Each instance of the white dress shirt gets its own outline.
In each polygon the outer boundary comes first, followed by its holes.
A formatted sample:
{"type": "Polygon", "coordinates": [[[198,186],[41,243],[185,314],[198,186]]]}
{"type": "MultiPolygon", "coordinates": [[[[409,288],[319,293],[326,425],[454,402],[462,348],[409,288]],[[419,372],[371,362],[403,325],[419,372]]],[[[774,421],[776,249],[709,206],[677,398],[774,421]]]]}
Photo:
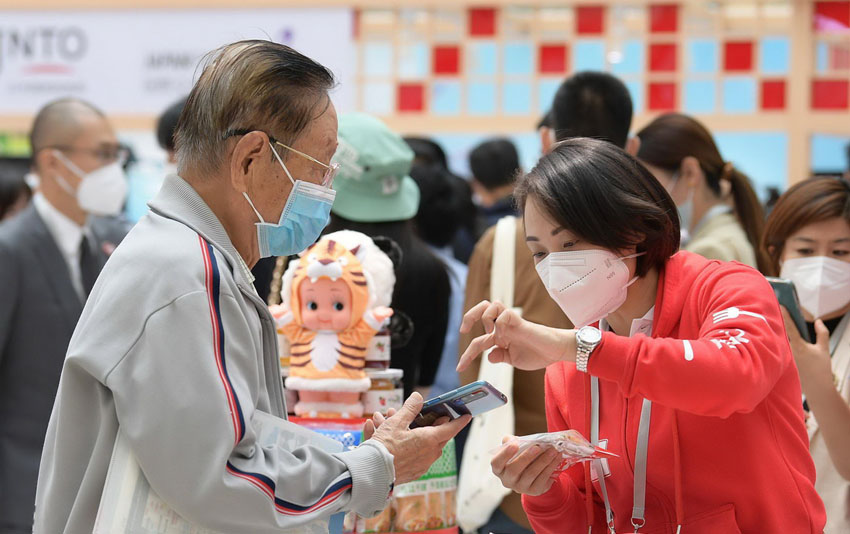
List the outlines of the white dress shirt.
{"type": "Polygon", "coordinates": [[[72,284],[75,290],[82,300],[85,301],[86,295],[83,287],[80,266],[80,249],[85,229],[60,212],[38,191],[33,198],[35,208],[45,224],[67,264],[72,284]]]}

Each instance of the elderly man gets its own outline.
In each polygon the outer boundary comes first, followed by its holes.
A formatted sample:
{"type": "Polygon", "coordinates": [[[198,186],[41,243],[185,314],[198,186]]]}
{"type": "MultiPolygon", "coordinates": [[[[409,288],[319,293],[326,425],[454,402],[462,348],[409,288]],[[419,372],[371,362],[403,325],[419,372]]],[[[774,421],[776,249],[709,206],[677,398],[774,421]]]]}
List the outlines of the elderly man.
{"type": "Polygon", "coordinates": [[[40,177],[40,186],[30,205],[14,218],[0,225],[0,398],[0,534],[31,532],[39,460],[68,344],[93,284],[108,256],[126,233],[126,227],[116,219],[91,216],[119,213],[127,186],[120,164],[125,156],[106,117],[90,104],[75,99],[64,99],[47,104],[37,115],[31,131],[32,171],[40,177]]]}
{"type": "Polygon", "coordinates": [[[292,450],[258,443],[258,421],[270,415],[285,418],[273,319],[251,284],[250,267],[262,257],[296,253],[312,243],[326,224],[334,193],[329,187],[335,170],[328,165],[337,145],[337,115],[328,95],[334,79],[327,69],[284,45],[261,41],[243,41],[223,47],[213,55],[188,98],[176,132],[179,175],[168,175],[150,210],[115,253],[95,287],[70,346],[46,440],[36,501],[35,533],[91,533],[116,435],[120,429],[153,490],[177,513],[198,526],[221,532],[266,533],[324,519],[343,509],[370,516],[384,508],[394,484],[417,479],[439,456],[443,445],[469,420],[465,418],[429,428],[411,430],[407,427],[421,407],[421,397],[413,395],[398,414],[366,428],[367,442],[353,450],[333,454],[309,445],[292,450]]]}

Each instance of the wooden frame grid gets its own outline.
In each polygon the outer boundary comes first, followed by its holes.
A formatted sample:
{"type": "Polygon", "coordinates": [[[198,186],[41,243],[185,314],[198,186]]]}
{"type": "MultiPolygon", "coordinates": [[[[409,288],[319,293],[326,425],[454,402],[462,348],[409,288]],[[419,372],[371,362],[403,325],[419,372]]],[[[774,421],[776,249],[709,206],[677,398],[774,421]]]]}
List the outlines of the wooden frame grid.
{"type": "MultiPolygon", "coordinates": [[[[535,62],[538,53],[537,45],[545,39],[541,8],[566,8],[574,17],[574,7],[581,5],[605,6],[605,33],[587,37],[604,41],[606,54],[633,37],[644,43],[644,69],[639,74],[622,76],[640,83],[645,93],[650,80],[668,80],[677,82],[678,108],[684,107],[684,81],[691,79],[712,79],[716,85],[716,112],[697,116],[713,131],[783,131],[788,137],[787,169],[792,182],[808,176],[810,137],[815,134],[850,135],[850,108],[837,111],[811,109],[812,83],[815,78],[836,78],[850,81],[850,69],[818,74],[815,57],[817,41],[844,43],[850,50],[850,34],[816,33],[813,28],[814,0],[628,0],[624,1],[608,0],[492,0],[488,1],[420,0],[215,0],[19,0],[0,0],[0,10],[139,9],[224,9],[306,7],[352,8],[359,10],[381,9],[394,14],[385,35],[393,50],[393,64],[390,76],[384,81],[392,86],[399,68],[401,47],[412,37],[399,29],[401,12],[452,10],[460,13],[460,32],[455,42],[461,51],[459,75],[450,79],[460,84],[461,113],[457,116],[437,116],[429,112],[434,82],[444,80],[428,71],[422,80],[425,113],[392,113],[382,118],[393,128],[404,133],[486,132],[506,134],[531,131],[539,117],[539,81],[549,78],[533,67],[531,75],[522,79],[531,86],[530,114],[526,115],[504,115],[503,92],[497,91],[496,113],[490,116],[470,115],[464,111],[469,99],[469,82],[477,79],[463,65],[470,61],[470,45],[479,40],[466,34],[466,10],[471,7],[492,7],[497,9],[497,32],[491,39],[496,42],[500,65],[505,43],[517,37],[509,35],[506,14],[512,10],[531,10],[528,33],[523,39],[533,44],[535,62]],[[784,110],[735,115],[722,112],[722,80],[727,75],[722,68],[722,44],[725,39],[740,36],[753,42],[753,68],[745,74],[759,81],[766,77],[761,68],[759,44],[763,36],[785,36],[790,42],[789,72],[778,76],[786,81],[784,110]],[[650,4],[679,4],[679,23],[676,33],[654,34],[647,31],[632,33],[627,23],[617,19],[632,9],[646,9],[650,4]],[[720,43],[718,71],[704,76],[688,73],[686,65],[687,41],[698,36],[708,37],[720,43]],[[675,42],[677,68],[669,73],[651,73],[648,69],[648,45],[660,42],[675,42]],[[731,10],[754,10],[755,18],[743,26],[732,24],[726,14],[731,10]],[[790,10],[790,22],[784,30],[776,25],[768,15],[772,11],[790,10]],[[694,25],[700,11],[715,6],[715,16],[704,23],[694,25]]],[[[151,129],[156,117],[136,115],[112,117],[118,129],[151,129]]],[[[0,129],[23,132],[29,128],[31,115],[0,116],[0,129]]],[[[418,36],[429,48],[440,40],[434,18],[430,16],[420,29],[426,34],[418,36]]],[[[568,24],[560,40],[568,44],[566,75],[573,71],[572,53],[576,38],[573,24],[568,24]]],[[[362,68],[357,68],[357,100],[362,110],[366,75],[362,68]]],[[[638,130],[656,115],[645,108],[636,114],[633,126],[638,130]]],[[[499,88],[512,79],[499,68],[490,79],[499,88]]],[[[369,38],[361,32],[357,37],[359,65],[364,64],[362,43],[369,38]]]]}

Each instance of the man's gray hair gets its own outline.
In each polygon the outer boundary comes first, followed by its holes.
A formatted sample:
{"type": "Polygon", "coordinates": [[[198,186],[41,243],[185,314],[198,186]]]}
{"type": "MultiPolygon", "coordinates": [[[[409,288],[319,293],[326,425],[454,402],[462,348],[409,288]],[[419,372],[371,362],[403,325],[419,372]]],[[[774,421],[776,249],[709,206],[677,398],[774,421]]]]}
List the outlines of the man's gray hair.
{"type": "Polygon", "coordinates": [[[222,162],[225,155],[224,147],[227,136],[240,131],[262,130],[282,143],[291,144],[310,122],[324,111],[315,109],[321,104],[327,107],[327,93],[335,84],[333,74],[325,67],[287,46],[268,41],[248,40],[226,45],[208,54],[203,63],[203,71],[188,98],[177,125],[174,136],[179,172],[191,167],[206,172],[214,172],[222,162]]]}

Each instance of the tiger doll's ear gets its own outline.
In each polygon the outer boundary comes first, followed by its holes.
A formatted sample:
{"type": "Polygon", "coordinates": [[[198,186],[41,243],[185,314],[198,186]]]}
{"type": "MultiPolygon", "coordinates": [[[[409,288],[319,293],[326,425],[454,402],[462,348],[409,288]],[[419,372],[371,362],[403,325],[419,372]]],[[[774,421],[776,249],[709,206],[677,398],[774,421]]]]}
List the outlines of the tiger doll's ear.
{"type": "Polygon", "coordinates": [[[361,263],[365,260],[365,256],[369,251],[365,249],[359,244],[348,251],[355,256],[361,263]]]}
{"type": "Polygon", "coordinates": [[[403,253],[399,245],[393,240],[384,236],[377,236],[372,238],[373,241],[378,248],[387,255],[393,264],[395,271],[397,274],[403,262],[403,253]]]}

